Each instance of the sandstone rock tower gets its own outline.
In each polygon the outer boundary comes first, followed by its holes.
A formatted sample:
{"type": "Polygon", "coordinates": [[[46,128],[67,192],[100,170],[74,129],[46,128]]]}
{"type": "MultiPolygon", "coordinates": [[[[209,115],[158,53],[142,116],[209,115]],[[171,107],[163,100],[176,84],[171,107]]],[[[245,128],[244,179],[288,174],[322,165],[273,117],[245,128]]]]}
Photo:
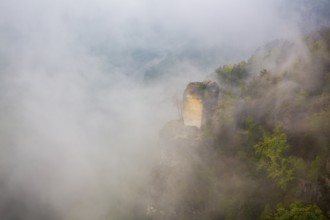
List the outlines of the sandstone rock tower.
{"type": "Polygon", "coordinates": [[[200,128],[211,122],[212,117],[215,111],[218,101],[219,91],[219,87],[217,83],[210,81],[205,81],[203,82],[192,82],[188,84],[184,92],[183,99],[183,121],[185,126],[194,126],[200,128]]]}

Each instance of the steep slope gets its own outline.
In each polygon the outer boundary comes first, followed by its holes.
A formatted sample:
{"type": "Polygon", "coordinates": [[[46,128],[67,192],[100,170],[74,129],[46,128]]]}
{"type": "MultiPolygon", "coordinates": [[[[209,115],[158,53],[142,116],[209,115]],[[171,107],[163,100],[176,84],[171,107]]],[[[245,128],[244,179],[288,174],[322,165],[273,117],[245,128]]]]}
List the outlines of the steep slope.
{"type": "MultiPolygon", "coordinates": [[[[213,75],[220,85],[220,97],[211,126],[204,126],[196,133],[167,142],[163,146],[168,155],[175,155],[176,162],[166,165],[161,165],[158,171],[158,181],[154,181],[161,193],[154,205],[158,211],[151,215],[151,219],[224,219],[325,219],[330,209],[330,91],[330,28],[324,28],[293,42],[283,41],[275,41],[259,49],[246,61],[218,68],[213,75]]],[[[202,104],[198,95],[198,110],[192,108],[194,123],[200,126],[201,120],[202,104]]]]}

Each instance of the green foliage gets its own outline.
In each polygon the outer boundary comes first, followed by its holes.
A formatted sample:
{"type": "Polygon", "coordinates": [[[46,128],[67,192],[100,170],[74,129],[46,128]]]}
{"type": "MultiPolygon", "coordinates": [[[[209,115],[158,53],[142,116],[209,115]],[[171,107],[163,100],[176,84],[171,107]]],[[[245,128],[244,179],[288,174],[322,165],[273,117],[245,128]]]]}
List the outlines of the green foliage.
{"type": "Polygon", "coordinates": [[[261,220],[273,220],[274,218],[274,213],[269,204],[267,204],[264,209],[260,217],[261,220]]]}
{"type": "Polygon", "coordinates": [[[289,209],[285,209],[284,207],[280,206],[278,206],[275,212],[272,212],[272,211],[269,206],[266,206],[260,218],[262,220],[326,220],[326,218],[319,207],[317,205],[313,204],[304,205],[300,202],[296,201],[290,205],[289,209]]]}
{"type": "Polygon", "coordinates": [[[226,64],[228,65],[224,65],[223,68],[223,72],[226,74],[231,74],[232,71],[234,66],[233,64],[226,64]]]}
{"type": "Polygon", "coordinates": [[[316,113],[312,115],[312,124],[314,129],[317,130],[319,129],[321,131],[330,131],[330,106],[328,106],[328,108],[323,109],[319,112],[316,113]]]}
{"type": "Polygon", "coordinates": [[[215,71],[220,82],[228,83],[235,86],[239,85],[241,81],[245,79],[248,75],[247,64],[245,61],[242,61],[238,64],[234,64],[224,65],[224,66],[219,68],[215,71]]]}
{"type": "Polygon", "coordinates": [[[269,205],[266,206],[260,218],[262,220],[325,220],[326,218],[319,207],[317,205],[313,204],[304,205],[300,202],[296,201],[297,202],[293,202],[290,206],[289,209],[286,209],[280,205],[277,208],[275,212],[274,212],[270,209],[269,205]]]}
{"type": "MultiPolygon", "coordinates": [[[[257,50],[246,63],[226,65],[216,70],[216,74],[225,91],[220,104],[218,121],[222,125],[228,122],[233,126],[223,126],[218,135],[221,149],[225,146],[237,154],[232,153],[247,169],[245,174],[253,178],[260,189],[250,188],[257,197],[248,199],[256,213],[261,205],[264,210],[262,219],[309,219],[295,214],[297,210],[304,211],[311,219],[318,218],[317,209],[326,212],[330,209],[329,203],[330,199],[329,168],[326,168],[326,162],[330,157],[330,109],[330,59],[330,27],[317,33],[312,34],[305,40],[307,51],[301,51],[298,44],[285,41],[273,42],[257,50]],[[303,201],[307,206],[293,204],[288,210],[281,208],[275,211],[270,208],[279,203],[289,204],[296,200],[303,201]],[[228,103],[227,93],[235,94],[237,98],[234,105],[228,103]],[[260,191],[265,184],[269,189],[264,191],[260,191]],[[316,203],[320,208],[310,205],[316,203]],[[316,213],[316,217],[309,213],[308,212],[316,213]],[[310,56],[307,60],[305,55],[310,56]],[[270,204],[266,208],[265,204],[270,204]]],[[[248,215],[252,209],[244,207],[241,211],[248,215]]],[[[253,219],[251,216],[245,219],[253,219]]]]}
{"type": "Polygon", "coordinates": [[[311,163],[310,167],[308,171],[307,176],[310,180],[311,181],[312,181],[316,182],[320,175],[320,172],[322,165],[323,167],[324,161],[322,161],[320,156],[317,156],[311,163]]]}
{"type": "Polygon", "coordinates": [[[257,124],[256,123],[250,115],[246,120],[245,122],[246,128],[248,132],[248,137],[247,144],[248,148],[252,147],[253,146],[259,141],[260,137],[260,130],[261,130],[257,124]]]}
{"type": "MultiPolygon", "coordinates": [[[[231,65],[225,65],[216,70],[216,76],[222,85],[223,92],[217,117],[219,129],[215,143],[222,155],[231,156],[235,159],[239,160],[246,169],[241,173],[236,170],[238,176],[246,175],[255,181],[255,186],[247,189],[253,196],[245,200],[249,205],[243,202],[235,208],[242,214],[224,215],[229,218],[236,219],[253,219],[251,212],[262,214],[261,219],[269,220],[276,219],[325,219],[321,209],[325,213],[329,211],[330,191],[329,165],[325,166],[330,157],[330,104],[330,27],[305,37],[306,50],[301,50],[300,44],[286,41],[275,41],[257,50],[247,62],[231,65]],[[271,209],[279,203],[283,203],[285,208],[271,209]],[[235,102],[230,102],[229,94],[235,94],[235,102]],[[301,201],[305,204],[292,202],[297,200],[301,201]]],[[[231,203],[227,209],[231,209],[235,203],[231,203]]],[[[237,189],[233,194],[243,193],[237,189]]]]}
{"type": "Polygon", "coordinates": [[[230,93],[226,93],[228,94],[223,94],[221,103],[218,106],[216,114],[217,116],[218,122],[218,126],[222,126],[233,125],[234,119],[235,106],[237,102],[238,98],[238,97],[230,93]]]}
{"type": "Polygon", "coordinates": [[[260,169],[265,169],[267,172],[269,177],[275,180],[282,189],[286,188],[288,183],[294,178],[294,170],[291,165],[292,158],[285,157],[285,154],[289,148],[287,141],[287,136],[278,124],[274,129],[272,134],[265,132],[262,139],[255,147],[255,153],[259,156],[258,167],[260,169]]]}

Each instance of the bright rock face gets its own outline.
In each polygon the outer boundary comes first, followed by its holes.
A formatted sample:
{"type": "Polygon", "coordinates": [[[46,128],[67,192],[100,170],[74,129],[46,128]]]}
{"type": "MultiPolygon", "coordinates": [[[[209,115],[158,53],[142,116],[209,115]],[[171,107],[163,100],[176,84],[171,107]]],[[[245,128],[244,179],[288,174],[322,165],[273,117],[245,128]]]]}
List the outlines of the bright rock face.
{"type": "Polygon", "coordinates": [[[193,82],[188,84],[184,92],[183,99],[183,120],[185,126],[194,126],[200,128],[211,121],[213,115],[216,108],[218,101],[219,91],[219,87],[216,82],[207,81],[202,82],[193,82]]]}
{"type": "Polygon", "coordinates": [[[202,97],[198,96],[200,95],[187,94],[185,97],[184,108],[183,114],[184,124],[188,126],[195,126],[199,128],[201,127],[202,117],[203,110],[202,97]]]}

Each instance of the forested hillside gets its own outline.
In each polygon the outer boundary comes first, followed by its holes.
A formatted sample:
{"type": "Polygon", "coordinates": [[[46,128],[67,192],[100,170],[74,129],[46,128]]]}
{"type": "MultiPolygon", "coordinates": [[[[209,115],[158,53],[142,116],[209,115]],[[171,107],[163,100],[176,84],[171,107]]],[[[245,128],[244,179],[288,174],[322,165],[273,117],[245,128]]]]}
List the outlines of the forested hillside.
{"type": "MultiPolygon", "coordinates": [[[[235,199],[235,208],[243,212],[254,210],[251,214],[255,218],[263,208],[262,219],[292,219],[292,215],[300,209],[304,212],[314,212],[304,215],[303,219],[322,219],[320,209],[324,211],[324,215],[330,208],[329,180],[330,164],[329,150],[330,144],[330,29],[324,28],[320,31],[311,34],[296,42],[275,41],[258,50],[248,61],[233,65],[225,66],[216,70],[216,74],[221,84],[231,84],[223,91],[223,95],[218,113],[213,147],[219,152],[220,157],[229,156],[243,165],[240,174],[254,182],[254,188],[245,189],[249,195],[243,202],[240,198],[235,199]]],[[[243,189],[237,187],[238,193],[243,189]]],[[[236,216],[240,212],[234,212],[236,216]]]]}
{"type": "Polygon", "coordinates": [[[173,167],[162,170],[163,177],[157,177],[162,186],[157,189],[164,194],[159,198],[170,197],[171,203],[164,199],[158,202],[162,219],[301,219],[329,219],[330,212],[330,28],[324,28],[293,42],[278,40],[261,47],[246,61],[218,68],[213,75],[221,87],[219,106],[212,122],[202,128],[197,146],[184,139],[172,141],[170,145],[175,149],[175,157],[179,162],[173,167]],[[188,150],[183,146],[194,146],[188,150]]]}

